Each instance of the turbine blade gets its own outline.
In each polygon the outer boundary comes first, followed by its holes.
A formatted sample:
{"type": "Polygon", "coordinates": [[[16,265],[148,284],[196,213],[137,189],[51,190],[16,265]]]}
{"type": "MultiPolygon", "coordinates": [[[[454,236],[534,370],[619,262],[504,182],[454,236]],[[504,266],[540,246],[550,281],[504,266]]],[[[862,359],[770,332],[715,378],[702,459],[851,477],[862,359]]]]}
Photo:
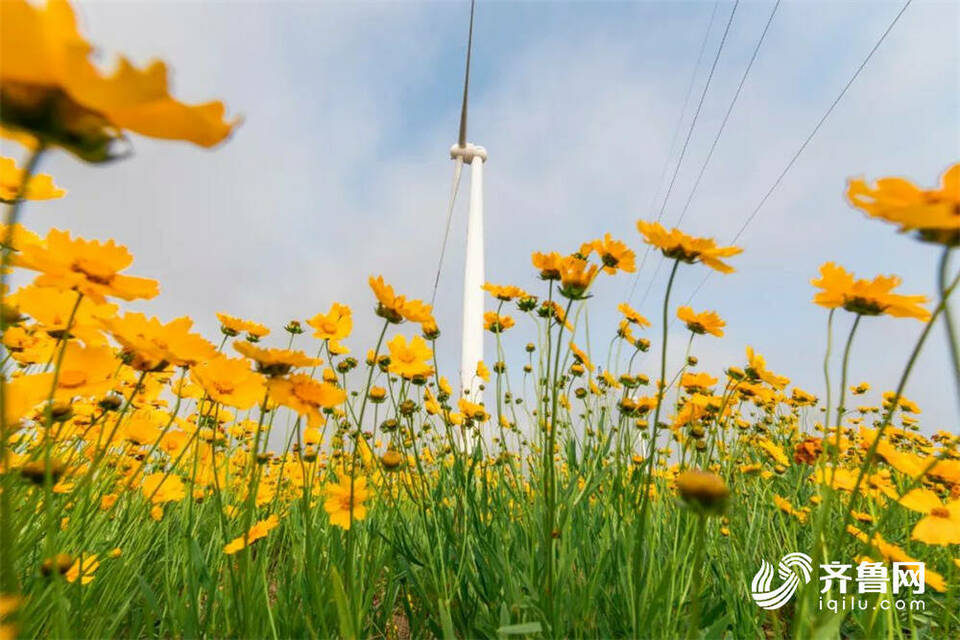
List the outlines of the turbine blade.
{"type": "Polygon", "coordinates": [[[472,37],[474,18],[475,4],[475,0],[471,0],[470,15],[467,49],[465,73],[464,85],[458,139],[458,144],[460,148],[466,147],[467,135],[468,92],[469,88],[470,69],[472,46],[472,37]]]}

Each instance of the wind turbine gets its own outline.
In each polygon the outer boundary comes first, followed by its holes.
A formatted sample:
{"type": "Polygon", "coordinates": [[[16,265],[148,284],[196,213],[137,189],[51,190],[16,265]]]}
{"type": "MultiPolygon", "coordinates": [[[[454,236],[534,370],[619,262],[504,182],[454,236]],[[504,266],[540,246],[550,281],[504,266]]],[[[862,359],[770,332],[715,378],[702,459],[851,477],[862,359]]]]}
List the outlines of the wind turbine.
{"type": "Polygon", "coordinates": [[[450,217],[452,213],[463,165],[468,164],[471,169],[471,178],[465,258],[462,319],[462,337],[460,371],[461,392],[472,402],[478,403],[483,399],[476,373],[477,363],[483,359],[483,323],[484,301],[483,285],[485,281],[484,268],[483,185],[483,166],[487,158],[487,153],[484,147],[467,142],[467,126],[468,98],[475,0],[471,0],[466,62],[458,140],[450,149],[450,156],[456,163],[445,234],[434,289],[435,296],[450,226],[450,217]]]}

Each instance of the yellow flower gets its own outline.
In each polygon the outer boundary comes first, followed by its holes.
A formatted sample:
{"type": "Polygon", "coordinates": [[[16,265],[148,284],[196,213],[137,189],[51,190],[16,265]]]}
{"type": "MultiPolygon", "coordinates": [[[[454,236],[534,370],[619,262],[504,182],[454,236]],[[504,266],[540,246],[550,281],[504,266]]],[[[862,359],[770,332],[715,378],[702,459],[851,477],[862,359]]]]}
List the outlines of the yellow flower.
{"type": "Polygon", "coordinates": [[[218,101],[189,106],[172,99],[168,90],[168,72],[164,63],[157,61],[140,70],[122,56],[113,75],[103,76],[91,59],[94,49],[79,33],[75,16],[69,4],[61,0],[52,0],[42,7],[23,0],[4,0],[0,6],[0,57],[3,61],[0,77],[3,107],[2,118],[4,127],[30,134],[44,143],[61,145],[87,161],[102,161],[111,158],[111,143],[123,136],[123,130],[130,130],[150,137],[190,141],[209,148],[226,138],[237,123],[224,121],[224,105],[218,101]]]}
{"type": "Polygon", "coordinates": [[[256,323],[232,316],[218,311],[216,315],[221,324],[220,329],[223,334],[232,337],[236,336],[241,333],[249,331],[263,326],[256,323]]]}
{"type": "Polygon", "coordinates": [[[400,308],[400,313],[406,320],[430,327],[436,327],[436,323],[432,313],[432,306],[424,304],[421,300],[414,300],[405,300],[400,308]]]}
{"type": "Polygon", "coordinates": [[[118,362],[112,350],[107,347],[83,347],[71,340],[64,348],[63,362],[57,380],[56,399],[67,400],[73,397],[102,395],[111,389],[118,362]]]}
{"type": "MultiPolygon", "coordinates": [[[[0,157],[0,200],[7,202],[13,202],[18,196],[23,178],[23,170],[16,166],[16,162],[12,158],[0,157]]],[[[62,198],[67,192],[55,186],[51,177],[46,174],[35,174],[30,177],[25,186],[24,191],[21,197],[26,200],[45,200],[62,198]]]]}
{"type": "Polygon", "coordinates": [[[220,356],[201,363],[191,368],[191,378],[216,402],[239,409],[248,409],[261,400],[264,395],[264,382],[262,377],[251,370],[249,364],[244,359],[220,356]]]}
{"type": "Polygon", "coordinates": [[[817,400],[816,396],[797,387],[792,388],[791,401],[798,406],[811,406],[816,404],[817,400]]]}
{"type": "Polygon", "coordinates": [[[35,280],[36,286],[75,290],[102,304],[108,295],[126,300],[147,299],[155,297],[158,292],[157,282],[149,279],[123,275],[119,273],[132,264],[133,257],[125,247],[116,244],[111,240],[104,244],[79,238],[71,239],[69,232],[53,229],[48,234],[43,245],[24,245],[20,252],[13,256],[12,264],[42,273],[35,280]]]}
{"type": "Polygon", "coordinates": [[[30,411],[39,404],[47,399],[53,382],[53,373],[40,373],[21,377],[5,382],[3,402],[3,420],[6,425],[14,425],[27,416],[30,411]]]}
{"type": "Polygon", "coordinates": [[[323,340],[339,341],[348,337],[352,330],[352,310],[347,306],[334,303],[327,314],[318,313],[306,322],[315,329],[313,337],[323,340]]]}
{"type": "Polygon", "coordinates": [[[369,276],[369,284],[378,302],[376,310],[377,315],[392,323],[396,324],[403,321],[403,316],[401,310],[405,302],[404,296],[397,296],[391,286],[385,283],[382,276],[373,277],[369,276]]]}
{"type": "Polygon", "coordinates": [[[185,487],[179,476],[163,473],[165,472],[156,472],[144,478],[141,488],[142,492],[146,498],[151,500],[155,506],[168,502],[174,502],[184,499],[186,495],[185,487]]]}
{"type": "Polygon", "coordinates": [[[490,378],[490,371],[482,360],[477,363],[475,375],[485,382],[489,382],[490,378]]]}
{"type": "Polygon", "coordinates": [[[405,337],[397,334],[387,345],[390,352],[390,363],[388,367],[388,371],[408,379],[416,377],[427,377],[433,373],[433,369],[428,362],[433,356],[433,352],[427,345],[426,341],[421,336],[414,336],[408,343],[405,337]]]}
{"type": "Polygon", "coordinates": [[[234,539],[225,546],[223,552],[228,555],[234,554],[256,541],[266,537],[268,533],[279,525],[279,519],[276,514],[272,514],[267,519],[258,521],[250,527],[247,533],[234,539]]]}
{"type": "Polygon", "coordinates": [[[960,499],[954,500],[944,505],[933,491],[925,488],[919,488],[911,491],[901,497],[899,501],[902,505],[914,511],[925,514],[925,517],[916,523],[911,534],[911,539],[920,541],[926,544],[947,546],[960,544],[960,499]]]}
{"type": "Polygon", "coordinates": [[[351,477],[343,474],[337,482],[332,482],[327,484],[324,489],[325,498],[324,509],[329,514],[331,524],[349,531],[353,521],[358,521],[364,519],[368,513],[364,503],[373,493],[366,487],[366,477],[355,477],[351,485],[351,477]]]}
{"type": "Polygon", "coordinates": [[[851,386],[850,389],[851,393],[855,395],[862,395],[866,393],[870,388],[870,384],[866,382],[863,382],[855,386],[851,386]]]}
{"type": "Polygon", "coordinates": [[[720,259],[740,254],[743,249],[733,246],[719,247],[712,238],[702,238],[690,236],[675,228],[668,231],[658,223],[641,220],[637,222],[637,227],[647,243],[661,250],[664,256],[691,264],[701,262],[705,265],[722,273],[730,273],[735,270],[720,259]]]}
{"type": "Polygon", "coordinates": [[[77,293],[32,285],[21,288],[4,301],[16,307],[21,314],[29,315],[41,326],[44,331],[53,335],[60,335],[65,331],[72,312],[73,318],[70,324],[70,334],[90,346],[105,346],[107,341],[102,332],[102,322],[115,316],[118,307],[110,303],[100,304],[84,296],[77,305],[77,293]]]}
{"type": "Polygon", "coordinates": [[[483,290],[488,292],[496,298],[502,301],[508,302],[516,298],[522,298],[530,296],[524,290],[514,286],[501,286],[492,284],[488,282],[483,285],[483,290]]]}
{"type": "Polygon", "coordinates": [[[178,318],[165,324],[154,318],[149,318],[139,313],[128,313],[121,317],[105,320],[104,325],[123,348],[125,358],[132,367],[141,371],[156,371],[164,369],[167,365],[182,366],[192,366],[216,356],[216,348],[200,335],[189,332],[194,322],[188,317],[178,318]]]}
{"type": "Polygon", "coordinates": [[[480,404],[471,402],[465,398],[460,398],[458,402],[458,407],[463,416],[471,420],[479,422],[485,422],[489,417],[485,410],[484,406],[480,404]]]}
{"type": "Polygon", "coordinates": [[[650,327],[651,325],[648,319],[633,309],[626,303],[622,303],[618,305],[618,311],[623,314],[626,320],[631,323],[636,324],[641,327],[650,327]]]}
{"type": "Polygon", "coordinates": [[[681,496],[687,503],[708,513],[723,511],[730,493],[723,479],[715,474],[698,470],[688,470],[679,474],[676,479],[676,486],[681,496]]]}
{"type": "Polygon", "coordinates": [[[580,254],[584,257],[588,256],[592,251],[596,251],[603,264],[603,271],[611,275],[615,274],[618,269],[630,274],[635,271],[635,254],[623,242],[611,239],[611,234],[607,233],[604,237],[583,245],[580,250],[580,254]]]}
{"type": "MultiPolygon", "coordinates": [[[[901,395],[897,401],[900,410],[904,412],[918,414],[922,412],[918,405],[906,397],[901,395]]],[[[896,395],[893,391],[887,391],[882,394],[884,409],[889,410],[893,404],[893,401],[896,395]]]]}
{"type": "Polygon", "coordinates": [[[87,555],[83,555],[74,562],[67,571],[64,578],[71,583],[75,582],[79,579],[82,585],[89,584],[94,579],[94,575],[100,563],[97,559],[97,554],[91,554],[87,555]]]}
{"type": "Polygon", "coordinates": [[[495,334],[500,333],[516,325],[512,317],[505,315],[500,315],[497,313],[492,311],[484,312],[484,323],[485,329],[495,334]]]}
{"type": "Polygon", "coordinates": [[[243,355],[255,361],[259,372],[271,377],[288,374],[291,369],[311,366],[315,367],[322,364],[322,360],[310,357],[300,351],[281,349],[265,349],[256,347],[249,343],[242,342],[234,344],[234,348],[243,355]]]}
{"type": "Polygon", "coordinates": [[[707,311],[696,314],[690,306],[680,306],[677,311],[677,317],[686,324],[687,328],[694,333],[703,335],[708,333],[717,337],[722,337],[724,333],[723,329],[726,324],[718,314],[714,311],[707,311]]]}
{"type": "Polygon", "coordinates": [[[812,285],[823,290],[815,295],[813,300],[816,304],[828,308],[841,308],[854,313],[865,315],[876,315],[885,314],[897,317],[911,317],[926,322],[930,317],[930,312],[921,305],[927,301],[926,295],[903,295],[890,292],[901,283],[900,277],[892,276],[878,276],[871,281],[865,279],[855,280],[854,275],[832,262],[827,262],[820,267],[821,278],[811,280],[812,285]]]}
{"type": "Polygon", "coordinates": [[[762,355],[754,351],[752,347],[748,345],[746,351],[748,363],[746,374],[753,379],[758,379],[778,389],[785,387],[790,381],[790,379],[773,373],[766,368],[765,360],[762,355]]]}
{"type": "Polygon", "coordinates": [[[773,494],[773,499],[774,503],[782,512],[795,517],[802,523],[806,522],[807,518],[806,512],[797,509],[787,500],[777,494],[773,494]]]}
{"type": "Polygon", "coordinates": [[[269,380],[270,397],[273,401],[290,408],[300,415],[306,416],[310,427],[316,427],[325,423],[319,410],[332,408],[346,401],[346,393],[338,387],[327,382],[319,382],[304,374],[296,374],[285,378],[274,377],[269,380]]]}
{"type": "Polygon", "coordinates": [[[939,188],[923,190],[903,178],[880,178],[872,188],[862,179],[850,180],[847,192],[851,204],[873,217],[898,225],[901,232],[916,231],[920,240],[952,246],[960,245],[960,162],[947,169],[942,176],[939,188]]]}
{"type": "Polygon", "coordinates": [[[35,233],[20,224],[15,224],[9,227],[5,224],[0,223],[0,244],[15,252],[22,251],[24,247],[43,244],[43,239],[35,233]]]}
{"type": "Polygon", "coordinates": [[[595,370],[595,367],[586,353],[579,348],[574,342],[570,342],[569,346],[576,362],[583,365],[591,372],[595,370]]]}
{"type": "Polygon", "coordinates": [[[589,264],[586,260],[573,256],[568,256],[560,262],[560,278],[561,282],[560,293],[567,298],[575,300],[583,299],[587,291],[598,273],[598,266],[589,264]]]}
{"type": "Polygon", "coordinates": [[[682,375],[680,383],[681,387],[689,391],[704,390],[711,388],[718,382],[717,378],[712,377],[708,373],[704,372],[695,373],[687,372],[682,375]]]}
{"type": "Polygon", "coordinates": [[[561,276],[560,271],[563,258],[558,252],[545,253],[535,252],[532,255],[532,262],[534,267],[540,271],[540,278],[544,280],[559,280],[561,276]]]}

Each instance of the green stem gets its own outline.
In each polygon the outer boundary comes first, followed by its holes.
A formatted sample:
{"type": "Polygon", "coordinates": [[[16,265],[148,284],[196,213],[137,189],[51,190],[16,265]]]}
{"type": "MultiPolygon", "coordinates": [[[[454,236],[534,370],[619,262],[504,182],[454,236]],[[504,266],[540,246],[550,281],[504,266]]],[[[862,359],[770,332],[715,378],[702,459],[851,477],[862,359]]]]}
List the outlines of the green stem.
{"type": "Polygon", "coordinates": [[[949,263],[952,247],[946,247],[939,262],[938,279],[938,286],[946,327],[949,350],[954,371],[955,386],[960,398],[960,344],[958,344],[957,328],[954,324],[953,317],[947,297],[947,284],[949,263]]]}

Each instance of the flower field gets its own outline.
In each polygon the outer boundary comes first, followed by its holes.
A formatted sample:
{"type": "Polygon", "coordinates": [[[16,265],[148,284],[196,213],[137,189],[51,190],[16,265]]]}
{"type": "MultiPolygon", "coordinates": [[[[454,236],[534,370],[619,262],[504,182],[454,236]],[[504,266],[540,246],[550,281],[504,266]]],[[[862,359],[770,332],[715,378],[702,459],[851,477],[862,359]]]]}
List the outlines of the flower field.
{"type": "Polygon", "coordinates": [[[41,166],[46,153],[66,152],[87,163],[122,162],[133,134],[215,148],[240,126],[219,101],[187,106],[170,95],[163,63],[140,68],[125,60],[109,75],[91,63],[91,50],[68,3],[3,0],[0,24],[0,118],[5,145],[25,158],[0,158],[0,196],[3,200],[0,416],[0,637],[477,638],[541,637],[760,638],[960,638],[960,435],[925,424],[921,408],[902,393],[912,376],[950,377],[960,395],[959,325],[948,304],[960,278],[951,258],[960,242],[960,163],[918,185],[892,176],[837,181],[854,215],[941,255],[937,291],[901,293],[897,276],[853,274],[835,261],[810,274],[812,303],[823,309],[824,341],[803,347],[824,356],[823,387],[804,391],[750,346],[722,371],[698,367],[696,346],[724,337],[725,321],[717,312],[677,304],[672,285],[679,270],[715,273],[717,287],[735,270],[740,248],[639,219],[634,237],[585,239],[581,246],[534,253],[516,285],[488,283],[484,327],[495,336],[497,352],[475,366],[480,398],[456,388],[457,371],[439,371],[436,352],[455,349],[419,292],[397,291],[387,275],[369,276],[369,306],[356,309],[335,302],[279,327],[218,313],[220,336],[200,336],[190,318],[158,319],[136,311],[137,302],[158,296],[159,284],[140,275],[122,240],[89,240],[57,228],[40,237],[22,212],[71,197],[41,166]],[[848,376],[851,345],[882,314],[911,326],[898,386],[884,390],[848,376]],[[595,281],[635,273],[642,252],[663,254],[668,270],[655,287],[660,313],[648,319],[624,302],[591,296],[595,281]],[[591,306],[616,307],[621,319],[616,335],[590,337],[583,319],[591,306]],[[353,344],[354,314],[375,314],[381,328],[375,344],[353,344]],[[950,371],[918,372],[916,358],[926,349],[949,349],[950,371]],[[520,324],[536,328],[536,343],[511,339],[520,324]],[[670,360],[667,344],[686,344],[686,358],[670,360]]]}

